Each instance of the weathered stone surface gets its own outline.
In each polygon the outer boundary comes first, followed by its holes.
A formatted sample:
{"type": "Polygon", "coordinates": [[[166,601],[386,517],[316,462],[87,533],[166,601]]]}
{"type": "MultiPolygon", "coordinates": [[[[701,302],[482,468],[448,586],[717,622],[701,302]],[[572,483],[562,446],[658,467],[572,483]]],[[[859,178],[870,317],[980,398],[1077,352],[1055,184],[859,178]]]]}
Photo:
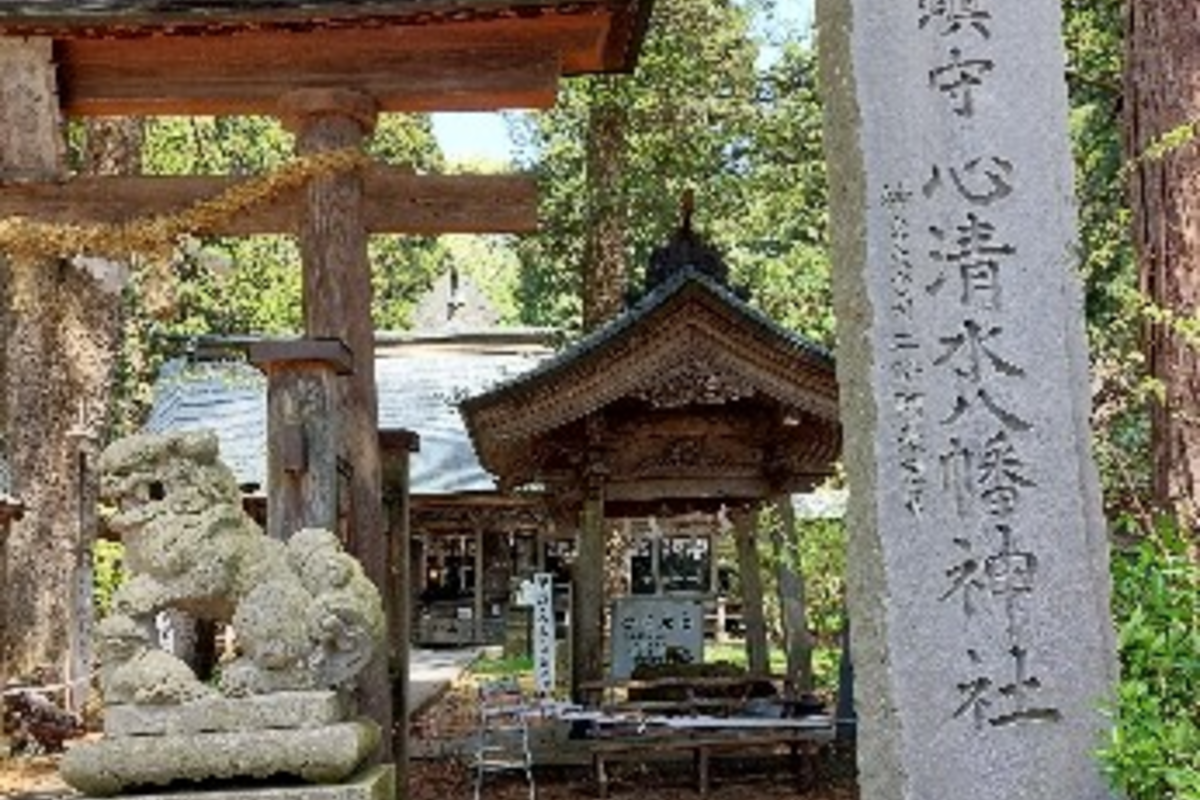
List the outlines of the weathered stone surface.
{"type": "Polygon", "coordinates": [[[111,737],[75,746],[68,751],[61,762],[60,773],[70,785],[86,794],[101,797],[115,795],[135,787],[165,786],[177,781],[204,781],[243,778],[265,779],[274,776],[294,776],[313,783],[335,783],[349,778],[378,744],[378,727],[370,721],[364,720],[308,729],[197,734],[189,736],[111,737]]]}
{"type": "Polygon", "coordinates": [[[206,698],[181,705],[107,705],[104,710],[104,732],[111,737],[136,736],[180,736],[204,733],[312,728],[330,725],[346,718],[346,703],[339,693],[331,691],[287,692],[233,699],[221,697],[206,698]]]}
{"type": "Polygon", "coordinates": [[[221,692],[236,696],[349,686],[380,649],[385,631],[381,597],[356,560],[342,550],[334,534],[317,528],[298,531],[285,543],[266,537],[241,508],[241,496],[232,473],[219,459],[217,440],[211,433],[171,435],[146,434],[118,440],[105,449],[100,462],[102,497],[118,509],[108,524],[122,536],[131,577],[114,595],[115,620],[106,621],[112,635],[99,635],[99,646],[110,651],[102,660],[102,684],[112,703],[155,703],[186,702],[204,692],[188,684],[175,661],[147,653],[148,642],[138,642],[137,629],[147,627],[158,611],[177,608],[204,618],[233,621],[242,656],[222,668],[221,692]]]}
{"type": "Polygon", "coordinates": [[[900,3],[889,0],[818,0],[818,14],[835,248],[834,270],[845,459],[850,485],[848,578],[859,719],[858,759],[863,800],[1098,800],[1110,796],[1093,756],[1108,727],[1100,710],[1116,675],[1108,596],[1106,536],[1089,448],[1087,364],[1076,256],[1059,0],[900,3]]]}
{"type": "Polygon", "coordinates": [[[327,785],[313,785],[297,787],[287,787],[223,788],[219,790],[199,791],[172,791],[168,793],[138,793],[135,800],[396,800],[395,770],[391,764],[370,768],[342,783],[327,785]]]}

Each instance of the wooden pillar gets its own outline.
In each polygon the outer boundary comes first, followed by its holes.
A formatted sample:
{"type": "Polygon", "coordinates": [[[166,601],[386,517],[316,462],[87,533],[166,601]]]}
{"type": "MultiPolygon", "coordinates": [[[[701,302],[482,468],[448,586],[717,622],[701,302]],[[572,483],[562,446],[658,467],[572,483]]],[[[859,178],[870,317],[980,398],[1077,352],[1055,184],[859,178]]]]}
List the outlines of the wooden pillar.
{"type": "Polygon", "coordinates": [[[405,430],[386,430],[380,432],[383,497],[388,543],[388,585],[384,597],[389,623],[389,674],[391,685],[392,716],[395,723],[391,756],[396,769],[396,797],[408,798],[409,763],[408,686],[412,616],[410,501],[410,454],[419,450],[419,437],[413,432],[405,430]]]}
{"type": "Polygon", "coordinates": [[[286,540],[303,528],[319,528],[336,532],[338,520],[338,459],[340,451],[339,377],[353,373],[353,360],[349,349],[338,339],[307,339],[287,342],[257,342],[249,346],[248,358],[267,375],[267,532],[273,539],[286,540]]]}
{"type": "Polygon", "coordinates": [[[764,675],[769,674],[769,662],[761,571],[756,539],[756,515],[752,509],[745,509],[734,514],[733,518],[742,592],[742,616],[745,628],[748,667],[751,674],[764,675]]]}
{"type": "Polygon", "coordinates": [[[788,686],[797,692],[810,692],[814,687],[812,658],[813,642],[808,630],[805,586],[799,554],[795,509],[788,494],[782,494],[775,499],[780,524],[772,528],[771,534],[777,569],[777,582],[787,665],[786,671],[788,686]]]}
{"type": "Polygon", "coordinates": [[[474,544],[474,577],[472,616],[473,641],[476,645],[483,643],[484,589],[484,576],[487,566],[484,549],[485,541],[485,518],[481,517],[473,518],[472,525],[474,544]]]}
{"type": "MultiPolygon", "coordinates": [[[[371,313],[373,293],[367,249],[362,175],[357,172],[344,172],[311,180],[298,235],[303,267],[303,305],[306,334],[311,337],[337,337],[349,345],[356,367],[353,375],[342,385],[343,453],[350,470],[350,527],[353,552],[381,592],[386,591],[387,551],[382,522],[381,474],[374,360],[374,327],[371,313]]],[[[377,106],[372,97],[356,92],[328,88],[296,91],[282,100],[282,116],[296,135],[297,151],[303,155],[360,147],[376,122],[377,106]]],[[[381,726],[384,759],[390,758],[392,743],[391,700],[386,658],[380,656],[364,671],[359,684],[360,703],[381,726]]]]}
{"type": "Polygon", "coordinates": [[[604,676],[603,634],[605,594],[605,556],[604,497],[602,484],[596,483],[588,487],[579,516],[576,555],[572,573],[571,633],[572,637],[572,697],[576,702],[587,703],[600,699],[601,690],[583,690],[583,684],[602,680],[604,676]]]}

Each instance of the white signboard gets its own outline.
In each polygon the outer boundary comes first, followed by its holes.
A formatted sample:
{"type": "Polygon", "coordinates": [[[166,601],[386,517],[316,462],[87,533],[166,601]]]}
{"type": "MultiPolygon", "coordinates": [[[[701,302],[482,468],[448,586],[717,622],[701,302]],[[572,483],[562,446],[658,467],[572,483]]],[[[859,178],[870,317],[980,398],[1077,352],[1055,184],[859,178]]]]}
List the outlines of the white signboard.
{"type": "Polygon", "coordinates": [[[699,662],[703,656],[703,608],[700,600],[647,596],[627,596],[615,600],[612,618],[612,678],[628,679],[638,664],[657,664],[672,660],[699,662]]]}
{"type": "Polygon", "coordinates": [[[553,606],[553,575],[549,573],[536,573],[531,580],[522,582],[519,598],[520,605],[532,607],[532,652],[534,665],[535,689],[540,696],[552,693],[555,683],[555,649],[556,645],[555,632],[556,627],[553,606]]]}

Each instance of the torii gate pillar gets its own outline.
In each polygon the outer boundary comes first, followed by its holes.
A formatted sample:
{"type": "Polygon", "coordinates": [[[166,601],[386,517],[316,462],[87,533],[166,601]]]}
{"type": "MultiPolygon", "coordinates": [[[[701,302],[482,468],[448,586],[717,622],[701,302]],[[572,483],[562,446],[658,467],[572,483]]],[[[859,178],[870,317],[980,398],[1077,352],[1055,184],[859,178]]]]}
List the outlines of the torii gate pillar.
{"type": "MultiPolygon", "coordinates": [[[[309,184],[303,214],[298,227],[303,271],[303,311],[306,336],[340,338],[351,350],[355,366],[353,374],[345,379],[341,395],[343,444],[346,461],[350,469],[348,546],[382,593],[387,588],[387,544],[384,536],[381,491],[382,484],[374,362],[374,327],[372,317],[372,287],[367,245],[362,174],[356,170],[312,179],[309,184]]],[[[361,148],[373,130],[378,115],[375,99],[360,92],[333,89],[309,89],[290,93],[281,100],[281,119],[296,135],[296,151],[302,156],[349,148],[361,148]]],[[[392,714],[386,653],[382,653],[363,674],[360,686],[360,705],[382,726],[382,760],[389,760],[392,752],[392,714]]]]}

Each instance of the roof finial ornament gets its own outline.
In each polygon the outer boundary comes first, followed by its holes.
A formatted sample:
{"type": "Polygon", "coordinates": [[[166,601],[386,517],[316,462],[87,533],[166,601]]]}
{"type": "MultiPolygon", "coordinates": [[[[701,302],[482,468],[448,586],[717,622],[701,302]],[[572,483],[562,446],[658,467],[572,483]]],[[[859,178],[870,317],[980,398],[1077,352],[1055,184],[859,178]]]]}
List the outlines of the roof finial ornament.
{"type": "MultiPolygon", "coordinates": [[[[652,254],[646,272],[643,293],[649,293],[679,273],[689,270],[701,274],[721,286],[730,288],[728,282],[729,270],[720,253],[693,230],[693,220],[695,209],[695,191],[689,187],[682,192],[680,203],[680,221],[679,228],[665,245],[656,249],[652,254]]],[[[735,289],[735,293],[741,298],[745,293],[735,289]]]]}

